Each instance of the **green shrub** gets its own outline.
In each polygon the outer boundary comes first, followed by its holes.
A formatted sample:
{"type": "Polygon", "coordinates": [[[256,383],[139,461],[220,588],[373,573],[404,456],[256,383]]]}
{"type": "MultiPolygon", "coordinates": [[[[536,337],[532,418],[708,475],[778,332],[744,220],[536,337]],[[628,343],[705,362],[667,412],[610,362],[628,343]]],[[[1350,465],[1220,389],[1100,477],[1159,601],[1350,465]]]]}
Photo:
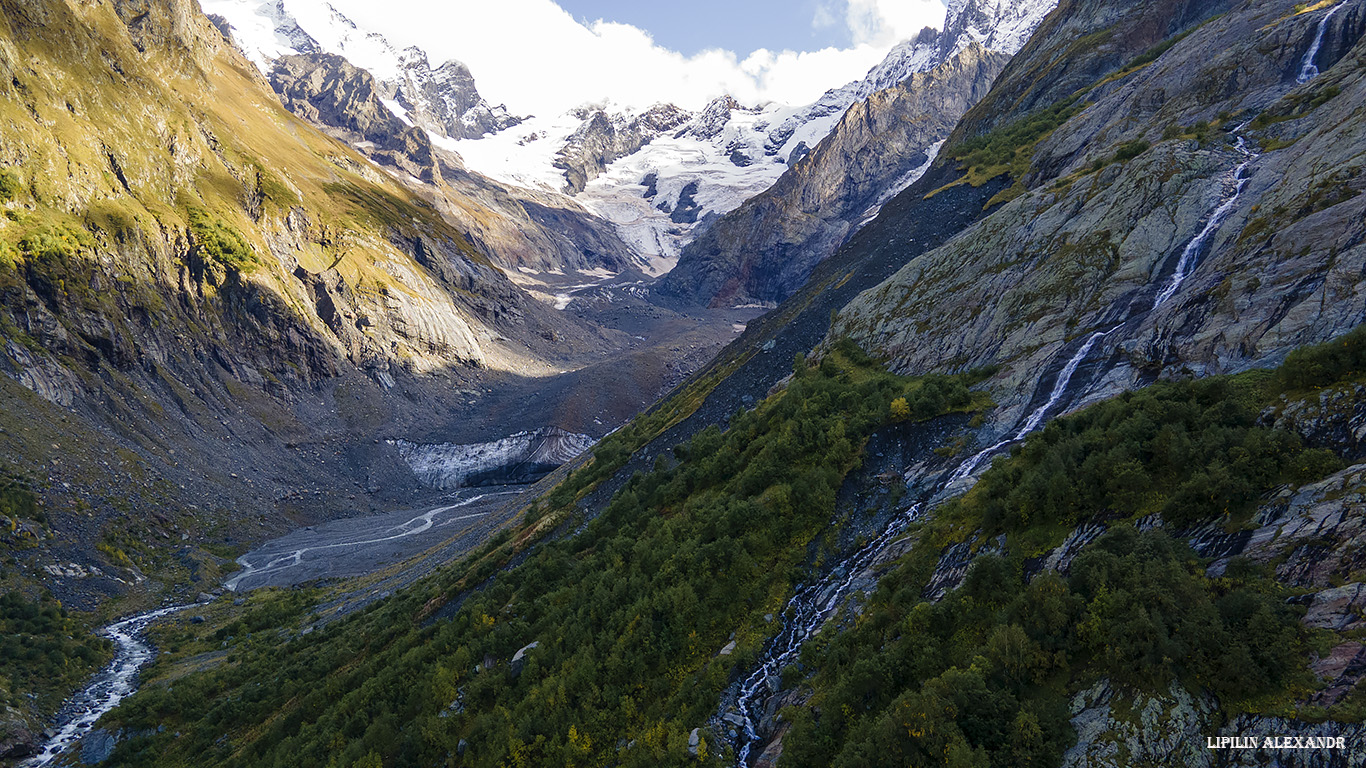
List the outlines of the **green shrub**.
{"type": "Polygon", "coordinates": [[[1126,162],[1136,157],[1149,149],[1150,145],[1147,141],[1139,140],[1135,140],[1127,142],[1119,147],[1114,156],[1114,160],[1121,163],[1126,162]]]}
{"type": "Polygon", "coordinates": [[[0,679],[9,679],[14,692],[34,693],[43,710],[51,712],[62,699],[80,685],[112,655],[112,643],[92,634],[49,595],[32,602],[14,591],[0,595],[0,679]]]}
{"type": "Polygon", "coordinates": [[[12,169],[6,168],[0,170],[0,201],[6,201],[15,199],[21,192],[23,188],[22,182],[18,174],[12,169]]]}
{"type": "Polygon", "coordinates": [[[37,502],[37,498],[31,489],[29,481],[21,475],[11,473],[0,467],[0,517],[33,519],[43,522],[47,519],[37,502]]]}
{"type": "Polygon", "coordinates": [[[1278,370],[1278,380],[1286,390],[1304,390],[1326,386],[1340,380],[1359,377],[1366,372],[1366,326],[1362,326],[1330,342],[1292,351],[1278,370]]]}
{"type": "Polygon", "coordinates": [[[89,233],[82,229],[64,223],[42,227],[23,235],[18,244],[18,249],[29,261],[50,267],[66,264],[84,248],[93,247],[94,242],[89,233]]]}
{"type": "Polygon", "coordinates": [[[248,272],[260,263],[244,236],[229,224],[201,209],[191,208],[189,212],[189,226],[195,248],[202,257],[222,265],[236,272],[248,272]]]}
{"type": "Polygon", "coordinates": [[[1088,547],[1074,560],[1067,580],[1046,572],[1025,583],[1019,561],[992,555],[977,558],[960,587],[935,604],[923,599],[917,569],[902,567],[886,577],[863,611],[861,620],[843,632],[824,632],[802,652],[802,666],[819,669],[810,682],[816,693],[809,706],[789,712],[795,724],[784,744],[785,766],[949,765],[1055,766],[1075,739],[1068,708],[1070,693],[1105,675],[1123,691],[1165,692],[1174,680],[1206,688],[1229,704],[1283,689],[1306,678],[1306,632],[1284,600],[1284,589],[1253,572],[1218,582],[1206,579],[1194,553],[1159,530],[1143,533],[1121,526],[1088,547]]]}
{"type": "Polygon", "coordinates": [[[948,156],[961,161],[967,167],[986,168],[1007,165],[1013,161],[1018,151],[1031,146],[1048,133],[1054,130],[1079,110],[1075,99],[1059,102],[1049,107],[1041,109],[1008,125],[993,130],[985,134],[965,140],[948,150],[948,156]]]}

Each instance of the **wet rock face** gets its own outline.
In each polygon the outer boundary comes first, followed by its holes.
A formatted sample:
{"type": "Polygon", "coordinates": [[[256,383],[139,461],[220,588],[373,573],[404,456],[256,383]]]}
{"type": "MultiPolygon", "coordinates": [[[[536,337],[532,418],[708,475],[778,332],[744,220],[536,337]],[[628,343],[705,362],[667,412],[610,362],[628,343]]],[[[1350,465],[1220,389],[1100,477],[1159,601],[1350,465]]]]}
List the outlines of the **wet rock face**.
{"type": "MultiPolygon", "coordinates": [[[[1221,575],[1230,558],[1242,556],[1274,567],[1277,579],[1293,587],[1323,590],[1350,578],[1366,564],[1366,465],[1356,464],[1321,481],[1293,491],[1287,491],[1259,508],[1253,520],[1255,527],[1252,531],[1230,536],[1215,524],[1190,533],[1193,548],[1202,555],[1215,558],[1209,567],[1210,575],[1221,575]]],[[[1321,605],[1320,613],[1326,617],[1330,611],[1321,605]]],[[[1349,602],[1356,597],[1347,595],[1349,602]]]]}
{"type": "Polygon", "coordinates": [[[80,761],[86,765],[96,765],[108,759],[115,749],[123,731],[112,733],[104,729],[93,729],[80,743],[80,761]]]}
{"type": "Polygon", "coordinates": [[[924,165],[933,146],[947,137],[959,117],[984,94],[1009,57],[971,44],[940,67],[910,77],[851,106],[831,133],[808,154],[794,152],[790,169],[770,188],[715,222],[711,228],[684,249],[677,267],[661,282],[660,291],[705,303],[742,303],[747,300],[782,301],[804,284],[816,265],[840,247],[881,204],[916,178],[907,174],[924,165]]]}

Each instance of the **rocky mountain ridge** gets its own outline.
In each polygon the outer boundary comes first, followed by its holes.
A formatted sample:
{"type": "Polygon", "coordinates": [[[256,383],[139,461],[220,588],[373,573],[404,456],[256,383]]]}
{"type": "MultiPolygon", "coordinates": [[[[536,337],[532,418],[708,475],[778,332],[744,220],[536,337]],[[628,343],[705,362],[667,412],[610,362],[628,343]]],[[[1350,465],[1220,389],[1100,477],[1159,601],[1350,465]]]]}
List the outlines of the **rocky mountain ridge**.
{"type": "Polygon", "coordinates": [[[492,261],[509,270],[607,270],[615,274],[630,269],[638,261],[609,225],[563,197],[505,186],[466,170],[459,157],[434,145],[428,132],[405,121],[382,97],[382,90],[371,74],[333,53],[280,56],[269,72],[270,83],[287,108],[364,153],[436,205],[492,261]]]}
{"type": "Polygon", "coordinates": [[[329,3],[291,3],[287,6],[285,0],[247,5],[235,0],[207,0],[201,5],[224,33],[266,74],[281,56],[330,53],[344,57],[354,65],[372,73],[381,99],[405,122],[453,139],[476,138],[517,125],[525,118],[510,115],[504,105],[492,106],[480,95],[468,67],[452,59],[433,69],[426,52],[414,46],[400,50],[378,33],[364,31],[329,3]]]}
{"type": "MultiPolygon", "coordinates": [[[[350,122],[332,139],[284,107],[261,76],[190,1],[72,3],[45,1],[7,6],[0,18],[0,118],[6,126],[0,166],[0,470],[36,495],[42,515],[13,521],[25,537],[4,540],[13,559],[0,572],[4,587],[47,588],[72,609],[93,610],[117,594],[143,600],[214,585],[227,561],[216,554],[308,522],[390,508],[426,493],[396,449],[380,438],[474,441],[502,436],[499,425],[479,422],[540,381],[544,407],[516,403],[522,429],[556,426],[600,434],[657,391],[689,352],[655,354],[625,376],[593,366],[646,344],[580,313],[558,311],[512,282],[490,253],[518,262],[500,232],[543,260],[560,249],[567,264],[602,269],[589,249],[597,236],[606,259],[622,252],[620,241],[583,225],[590,217],[535,203],[467,173],[383,109],[367,73],[345,68],[294,72],[286,96],[299,111],[346,113],[350,122]],[[367,136],[394,159],[383,169],[348,144],[367,136]],[[408,171],[433,173],[429,200],[393,178],[408,171]],[[452,224],[445,207],[485,222],[468,234],[452,224]],[[612,401],[610,409],[574,393],[587,389],[612,401]],[[503,212],[522,208],[520,221],[503,212]]],[[[660,336],[659,344],[704,343],[706,320],[660,336]]],[[[656,334],[650,318],[629,326],[656,334]]],[[[636,306],[615,297],[622,315],[636,306]]]]}
{"type": "Polygon", "coordinates": [[[677,269],[660,284],[659,291],[692,302],[721,305],[781,301],[794,293],[810,276],[815,265],[832,254],[891,199],[917,179],[963,114],[986,94],[995,76],[1052,9],[1053,3],[1019,3],[958,0],[947,6],[943,32],[928,28],[899,46],[864,81],[841,90],[841,99],[850,98],[836,125],[812,148],[790,158],[788,167],[774,185],[719,219],[715,226],[684,246],[677,269]]]}
{"type": "MultiPolygon", "coordinates": [[[[1326,48],[1318,57],[1325,73],[1303,85],[1295,80],[1319,26],[1316,16],[1275,7],[1235,12],[1206,22],[1189,16],[1192,7],[1156,4],[1133,9],[1147,24],[1115,24],[1112,43],[1093,46],[1096,59],[1114,59],[1125,46],[1136,58],[1162,41],[1133,31],[1173,25],[1179,40],[1149,63],[1117,67],[1120,77],[1098,76],[1099,83],[1077,102],[1075,115],[1018,151],[1029,162],[1016,170],[997,167],[1017,181],[998,210],[939,250],[914,259],[897,275],[849,305],[833,329],[891,355],[897,366],[998,364],[1026,388],[1012,397],[1017,401],[1033,388],[1031,371],[1060,364],[1096,332],[1106,332],[1086,359],[1098,365],[1090,392],[1111,392],[1162,376],[1234,372],[1278,361],[1292,346],[1333,337],[1363,322],[1355,265],[1363,255],[1355,221],[1363,200],[1357,167],[1363,161],[1358,126],[1361,11],[1352,4],[1333,16],[1351,44],[1326,48]],[[1239,84],[1214,86],[1220,72],[1239,71],[1239,84]]],[[[1018,83],[1047,83],[1038,76],[1063,40],[1076,40],[1078,29],[1044,29],[1002,74],[998,92],[1014,93],[1018,83]]],[[[958,129],[962,133],[982,124],[971,112],[958,129]]],[[[1088,64],[1072,60],[1063,80],[1088,64]]],[[[1205,15],[1224,8],[1210,3],[1205,15]]]]}

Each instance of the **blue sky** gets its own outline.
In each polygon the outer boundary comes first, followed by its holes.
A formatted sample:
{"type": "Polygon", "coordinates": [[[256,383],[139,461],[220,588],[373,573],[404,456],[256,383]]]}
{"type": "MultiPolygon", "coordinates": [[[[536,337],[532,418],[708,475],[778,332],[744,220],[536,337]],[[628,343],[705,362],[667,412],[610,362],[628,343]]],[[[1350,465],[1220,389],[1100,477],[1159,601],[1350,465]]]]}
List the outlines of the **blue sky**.
{"type": "Polygon", "coordinates": [[[808,51],[829,47],[844,48],[852,42],[848,26],[838,23],[813,23],[822,12],[821,21],[831,20],[831,4],[823,5],[817,0],[677,0],[662,2],[623,0],[559,0],[559,5],[578,19],[590,23],[599,19],[632,25],[649,32],[657,44],[688,56],[710,48],[722,48],[742,54],[758,49],[808,51]]]}

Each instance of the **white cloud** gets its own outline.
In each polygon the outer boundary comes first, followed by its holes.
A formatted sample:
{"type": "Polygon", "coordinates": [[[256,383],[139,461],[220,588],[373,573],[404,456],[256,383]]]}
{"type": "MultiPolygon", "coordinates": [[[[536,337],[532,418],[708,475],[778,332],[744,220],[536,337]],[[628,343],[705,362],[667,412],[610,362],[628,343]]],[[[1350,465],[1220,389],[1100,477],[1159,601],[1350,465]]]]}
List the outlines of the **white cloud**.
{"type": "Polygon", "coordinates": [[[825,0],[817,5],[812,21],[812,28],[818,30],[824,30],[834,27],[839,21],[839,16],[836,6],[837,4],[831,0],[825,0]]]}
{"type": "Polygon", "coordinates": [[[435,64],[452,57],[468,64],[483,95],[494,103],[505,102],[512,112],[548,116],[585,103],[609,100],[618,105],[641,107],[668,101],[693,110],[726,92],[747,103],[774,101],[798,104],[812,101],[827,89],[862,77],[897,42],[915,34],[922,26],[942,26],[945,6],[938,0],[848,0],[845,17],[854,41],[853,47],[802,52],[757,50],[741,57],[732,51],[707,50],[688,57],[655,44],[647,32],[629,25],[599,21],[580,23],[551,0],[452,0],[446,3],[429,0],[331,0],[331,4],[363,27],[381,33],[397,46],[417,45],[428,51],[435,64]]]}
{"type": "Polygon", "coordinates": [[[881,47],[889,47],[901,41],[912,37],[926,26],[941,28],[944,20],[945,5],[937,0],[847,0],[845,20],[855,45],[869,45],[881,47]]]}

